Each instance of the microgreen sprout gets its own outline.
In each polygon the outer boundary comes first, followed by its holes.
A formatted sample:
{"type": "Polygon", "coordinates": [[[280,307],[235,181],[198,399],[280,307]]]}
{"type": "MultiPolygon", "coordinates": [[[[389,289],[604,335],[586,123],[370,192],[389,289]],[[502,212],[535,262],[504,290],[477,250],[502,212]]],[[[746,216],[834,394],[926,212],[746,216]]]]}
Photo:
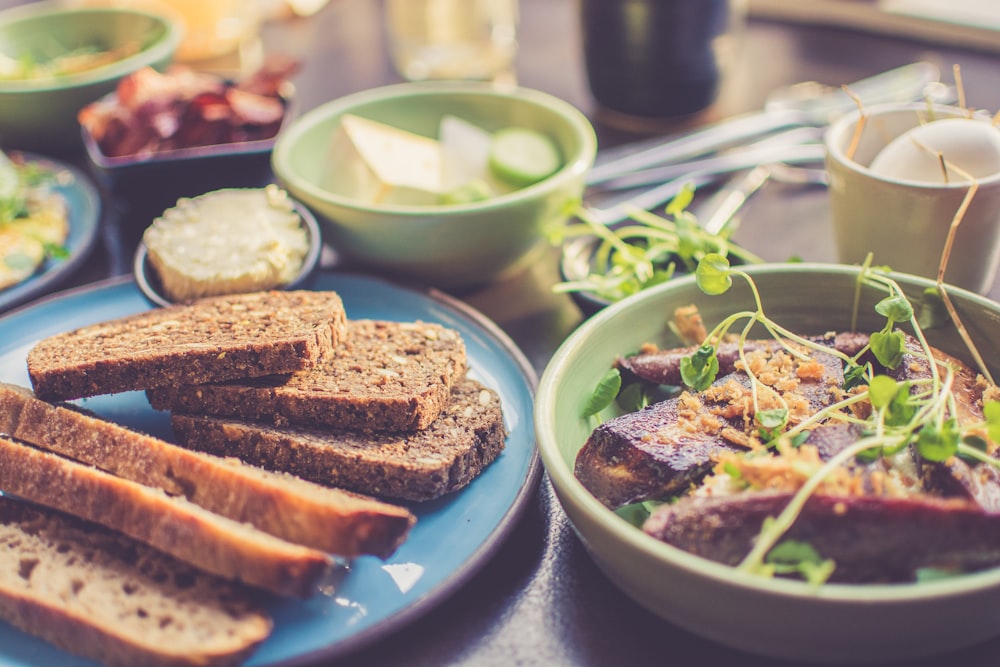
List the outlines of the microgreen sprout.
{"type": "Polygon", "coordinates": [[[678,273],[689,273],[694,271],[702,258],[711,253],[732,257],[742,263],[758,263],[763,261],[752,253],[729,242],[731,228],[714,235],[700,227],[696,218],[687,208],[694,197],[694,187],[686,186],[664,209],[664,216],[638,209],[631,210],[629,223],[613,227],[602,224],[581,204],[568,209],[569,222],[548,232],[550,243],[560,244],[569,239],[590,236],[597,236],[598,242],[591,258],[589,275],[579,280],[571,280],[556,284],[553,289],[560,293],[587,291],[610,301],[617,301],[652,286],[668,281],[678,273]]]}

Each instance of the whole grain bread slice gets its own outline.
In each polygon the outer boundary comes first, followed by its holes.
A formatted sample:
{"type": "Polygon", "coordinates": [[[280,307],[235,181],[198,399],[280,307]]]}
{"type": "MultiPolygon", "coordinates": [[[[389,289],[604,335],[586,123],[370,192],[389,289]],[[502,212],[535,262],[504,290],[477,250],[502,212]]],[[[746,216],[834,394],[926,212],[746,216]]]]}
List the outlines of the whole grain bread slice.
{"type": "Polygon", "coordinates": [[[465,379],[454,388],[450,403],[427,429],[403,434],[384,434],[285,427],[214,417],[172,413],[172,422],[176,436],[188,446],[222,455],[235,456],[257,465],[288,472],[320,483],[383,497],[422,501],[439,497],[469,484],[504,448],[506,435],[499,396],[474,380],[465,379]]]}
{"type": "Polygon", "coordinates": [[[28,374],[37,396],[46,400],[63,400],[175,384],[192,384],[297,371],[313,366],[342,339],[347,322],[341,298],[334,292],[272,291],[207,298],[188,304],[156,309],[58,334],[41,340],[27,353],[28,374]]]}
{"type": "Polygon", "coordinates": [[[385,558],[392,554],[407,535],[416,518],[407,509],[353,493],[318,485],[288,474],[276,473],[243,463],[235,458],[223,458],[187,449],[87,414],[72,406],[58,406],[36,399],[29,389],[0,382],[0,432],[136,482],[164,490],[168,495],[181,496],[204,508],[286,540],[348,558],[369,554],[385,558]]]}
{"type": "Polygon", "coordinates": [[[168,385],[148,390],[147,395],[153,408],[195,414],[225,416],[284,425],[328,426],[360,431],[407,431],[427,428],[450,400],[451,387],[466,375],[466,355],[464,343],[458,332],[435,323],[352,320],[347,323],[347,336],[332,355],[312,368],[287,375],[194,386],[168,385]]]}
{"type": "Polygon", "coordinates": [[[257,529],[210,512],[183,498],[170,497],[161,490],[139,484],[5,437],[0,437],[0,491],[94,522],[122,533],[210,573],[265,589],[281,595],[309,597],[332,564],[328,554],[282,540],[257,529]]]}
{"type": "Polygon", "coordinates": [[[0,618],[67,651],[113,667],[227,667],[240,664],[270,635],[272,624],[254,592],[205,573],[122,535],[59,513],[0,496],[0,618]]]}

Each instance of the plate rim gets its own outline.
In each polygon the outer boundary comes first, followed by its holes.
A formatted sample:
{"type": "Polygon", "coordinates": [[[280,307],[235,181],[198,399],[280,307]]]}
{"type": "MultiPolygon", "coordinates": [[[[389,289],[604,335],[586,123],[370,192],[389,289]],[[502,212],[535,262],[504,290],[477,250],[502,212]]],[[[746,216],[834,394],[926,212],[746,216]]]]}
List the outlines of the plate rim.
{"type": "MultiPolygon", "coordinates": [[[[531,439],[531,450],[528,456],[526,473],[513,500],[484,541],[466,558],[462,564],[440,580],[433,588],[375,624],[329,645],[297,655],[268,662],[266,667],[303,667],[337,659],[343,659],[402,629],[447,601],[466,583],[484,568],[510,536],[529,507],[541,481],[543,469],[534,432],[533,415],[525,424],[531,439]]],[[[446,308],[452,313],[465,319],[499,345],[509,358],[531,394],[529,402],[534,410],[534,396],[538,386],[538,374],[523,352],[502,328],[478,309],[451,295],[432,287],[403,285],[388,279],[358,272],[317,269],[303,289],[311,289],[320,276],[361,280],[386,288],[423,296],[446,308]]],[[[58,301],[76,298],[108,289],[131,284],[148,309],[154,308],[138,288],[131,274],[123,274],[50,294],[0,315],[0,326],[9,320],[58,301]]]]}

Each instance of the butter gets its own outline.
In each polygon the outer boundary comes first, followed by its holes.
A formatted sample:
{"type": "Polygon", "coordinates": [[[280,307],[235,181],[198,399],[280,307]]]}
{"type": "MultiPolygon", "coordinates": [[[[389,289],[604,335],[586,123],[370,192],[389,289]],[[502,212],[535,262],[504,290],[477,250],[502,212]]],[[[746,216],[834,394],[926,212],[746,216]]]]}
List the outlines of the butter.
{"type": "Polygon", "coordinates": [[[298,274],[309,248],[309,240],[301,220],[285,192],[272,185],[262,189],[230,189],[214,191],[198,197],[180,199],[174,207],[166,210],[145,232],[143,238],[148,250],[148,256],[167,296],[173,301],[184,301],[205,296],[256,291],[275,288],[290,283],[298,274]]]}

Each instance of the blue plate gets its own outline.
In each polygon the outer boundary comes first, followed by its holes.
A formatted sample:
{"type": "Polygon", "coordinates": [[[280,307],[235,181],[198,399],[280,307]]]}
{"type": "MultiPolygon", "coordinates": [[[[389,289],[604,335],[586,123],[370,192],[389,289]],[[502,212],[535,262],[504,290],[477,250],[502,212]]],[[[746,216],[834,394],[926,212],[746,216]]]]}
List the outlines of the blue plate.
{"type": "Polygon", "coordinates": [[[69,216],[69,235],[65,246],[69,256],[62,259],[48,259],[34,275],[12,287],[0,291],[0,312],[18,305],[51,291],[84,263],[92,249],[97,238],[100,209],[100,197],[94,185],[79,169],[61,162],[29,153],[19,153],[27,162],[36,163],[57,175],[57,184],[53,189],[66,200],[69,216]]]}
{"type": "MultiPolygon", "coordinates": [[[[292,662],[299,664],[344,656],[416,619],[449,596],[493,555],[530,501],[540,475],[533,430],[533,398],[536,376],[522,353],[496,325],[465,304],[435,291],[416,291],[374,278],[322,272],[315,274],[309,288],[337,290],[344,301],[348,317],[406,321],[419,320],[437,322],[461,332],[467,348],[471,376],[499,392],[509,435],[503,454],[466,488],[439,500],[409,505],[419,518],[406,542],[386,562],[370,556],[354,560],[334,583],[335,591],[319,593],[307,601],[276,599],[269,606],[276,623],[273,634],[246,665],[260,667],[292,662]]],[[[28,350],[40,338],[77,327],[149,309],[149,303],[131,280],[116,279],[54,296],[0,318],[0,380],[29,386],[25,362],[28,350]]],[[[0,667],[87,666],[94,664],[67,654],[0,622],[0,667]]],[[[86,407],[127,426],[170,437],[169,418],[152,410],[141,391],[84,400],[86,407]]]]}

